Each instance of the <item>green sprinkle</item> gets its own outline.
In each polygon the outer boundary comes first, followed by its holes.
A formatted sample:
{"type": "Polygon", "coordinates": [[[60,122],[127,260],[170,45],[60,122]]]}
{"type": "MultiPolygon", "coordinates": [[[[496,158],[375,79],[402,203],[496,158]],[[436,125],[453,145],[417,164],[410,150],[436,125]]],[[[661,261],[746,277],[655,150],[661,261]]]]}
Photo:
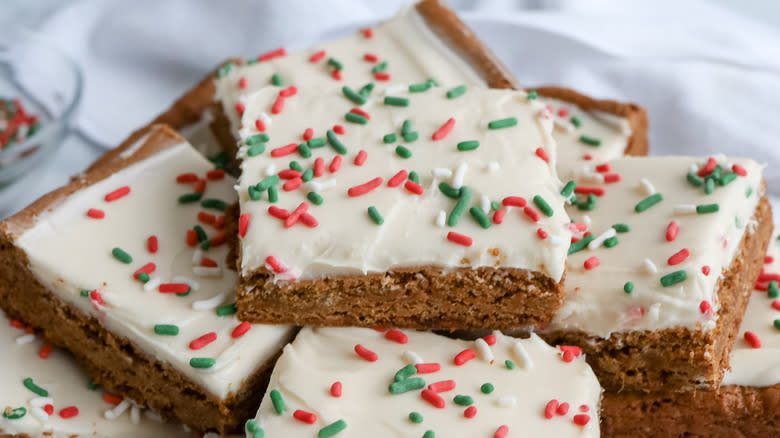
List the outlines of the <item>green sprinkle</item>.
{"type": "Polygon", "coordinates": [[[297,161],[293,160],[294,161],[290,161],[289,166],[290,169],[295,170],[300,172],[304,171],[302,167],[297,161]]]}
{"type": "Polygon", "coordinates": [[[140,282],[145,283],[149,281],[150,279],[150,275],[144,272],[140,272],[138,278],[140,282]]]}
{"type": "Polygon", "coordinates": [[[576,187],[576,182],[572,180],[567,182],[563,188],[560,193],[563,196],[567,198],[572,195],[576,187]]]}
{"type": "Polygon", "coordinates": [[[365,97],[358,92],[356,92],[347,86],[343,86],[342,91],[345,97],[354,103],[360,105],[367,103],[365,97]]]}
{"type": "Polygon", "coordinates": [[[263,153],[265,151],[266,145],[262,143],[254,145],[247,150],[247,154],[249,157],[253,157],[263,153]]]}
{"type": "Polygon", "coordinates": [[[279,183],[279,176],[275,174],[270,176],[269,176],[264,179],[257,184],[256,184],[255,188],[260,191],[266,191],[269,187],[274,186],[279,183]]]}
{"type": "Polygon", "coordinates": [[[205,208],[217,210],[221,212],[225,210],[228,206],[227,203],[219,199],[215,199],[211,198],[212,199],[206,199],[201,202],[201,207],[205,208]]]}
{"type": "Polygon", "coordinates": [[[116,247],[112,249],[112,254],[114,258],[123,263],[128,264],[132,263],[133,260],[132,256],[120,248],[116,247]]]}
{"type": "Polygon", "coordinates": [[[257,201],[261,199],[262,197],[262,192],[257,190],[255,186],[249,186],[247,190],[248,192],[249,198],[253,201],[257,201]]]}
{"type": "Polygon", "coordinates": [[[331,57],[331,58],[328,59],[327,64],[337,70],[341,70],[344,68],[343,67],[342,63],[337,60],[336,59],[331,57]]]}
{"type": "Polygon", "coordinates": [[[495,211],[499,210],[501,206],[500,205],[497,201],[492,201],[491,204],[491,208],[494,212],[495,211]]]}
{"type": "Polygon", "coordinates": [[[411,120],[407,119],[403,122],[401,130],[402,135],[412,131],[412,127],[411,120]]]}
{"type": "Polygon", "coordinates": [[[329,438],[333,436],[346,429],[347,425],[344,420],[341,419],[337,421],[326,426],[319,430],[318,434],[318,438],[329,438]]]}
{"type": "Polygon", "coordinates": [[[217,77],[217,78],[221,78],[227,75],[231,70],[233,66],[233,62],[227,62],[227,63],[218,69],[216,73],[217,77]]]}
{"type": "Polygon", "coordinates": [[[603,243],[603,246],[607,248],[611,248],[615,246],[619,243],[618,239],[616,236],[612,236],[612,237],[605,239],[603,243]]]}
{"type": "Polygon", "coordinates": [[[366,117],[360,114],[355,113],[351,112],[347,112],[345,115],[345,120],[349,122],[363,125],[367,124],[368,120],[366,117]]]}
{"type": "Polygon", "coordinates": [[[212,358],[201,358],[195,357],[197,358],[191,358],[189,363],[192,368],[201,369],[205,369],[212,368],[216,364],[216,360],[212,358]]]}
{"type": "Polygon", "coordinates": [[[732,182],[737,178],[737,174],[735,172],[731,172],[723,175],[718,179],[718,185],[723,186],[725,186],[732,182]]]}
{"type": "Polygon", "coordinates": [[[306,144],[308,143],[300,143],[298,146],[298,153],[304,158],[310,158],[312,154],[311,148],[306,144]]]}
{"type": "Polygon", "coordinates": [[[656,193],[650,196],[649,196],[638,203],[635,207],[635,211],[639,213],[644,211],[663,200],[663,197],[661,193],[656,193]]]}
{"type": "Polygon", "coordinates": [[[88,297],[91,291],[88,289],[81,289],[80,292],[80,296],[83,297],[88,297]]]}
{"type": "Polygon", "coordinates": [[[690,172],[689,172],[686,177],[687,181],[692,185],[698,187],[703,185],[704,181],[703,179],[694,173],[690,172]]]}
{"type": "Polygon", "coordinates": [[[475,220],[482,228],[486,229],[490,228],[491,224],[490,218],[487,216],[481,208],[476,206],[472,206],[468,211],[475,220]]]}
{"type": "Polygon", "coordinates": [[[362,96],[367,97],[368,97],[373,90],[375,85],[373,82],[369,82],[360,89],[358,93],[362,96]]]}
{"type": "Polygon", "coordinates": [[[553,210],[543,197],[539,195],[535,195],[533,199],[534,203],[537,207],[545,216],[549,217],[553,217],[553,210]]]}
{"type": "Polygon", "coordinates": [[[202,198],[202,194],[197,192],[193,193],[186,194],[179,196],[178,201],[179,204],[187,204],[197,202],[202,198]]]}
{"type": "Polygon", "coordinates": [[[409,420],[413,423],[419,424],[423,422],[423,417],[420,413],[416,412],[411,412],[409,415],[409,420]]]}
{"type": "Polygon", "coordinates": [[[442,193],[446,196],[454,199],[458,199],[461,194],[461,189],[456,189],[446,182],[440,182],[438,187],[442,193]]]}
{"type": "Polygon", "coordinates": [[[409,174],[408,179],[413,182],[417,184],[420,184],[420,181],[419,176],[416,171],[411,171],[409,174]]]}
{"type": "Polygon", "coordinates": [[[175,336],[179,334],[179,327],[175,325],[165,324],[158,324],[154,326],[154,333],[158,335],[162,335],[175,336]]]}
{"type": "Polygon", "coordinates": [[[591,241],[595,239],[595,237],[593,234],[589,234],[576,242],[572,243],[568,251],[568,255],[570,255],[580,251],[584,249],[591,241]]]}
{"type": "Polygon", "coordinates": [[[780,319],[775,319],[773,323],[775,329],[780,330],[780,319]]]}
{"type": "Polygon", "coordinates": [[[319,137],[321,138],[313,138],[309,140],[308,140],[307,144],[311,149],[323,147],[327,144],[327,140],[325,138],[319,137]]]}
{"type": "Polygon", "coordinates": [[[478,148],[480,144],[479,141],[475,140],[470,140],[472,141],[463,141],[458,143],[456,148],[460,151],[469,151],[474,150],[478,148]]]}
{"type": "Polygon", "coordinates": [[[283,84],[283,82],[280,75],[275,73],[271,76],[271,81],[272,85],[277,86],[282,86],[283,84]]]}
{"type": "Polygon", "coordinates": [[[394,381],[397,382],[408,379],[408,378],[417,373],[417,369],[412,363],[400,369],[394,376],[394,381]]]}
{"type": "Polygon", "coordinates": [[[722,166],[719,163],[714,170],[707,176],[716,180],[720,178],[723,170],[722,166]]]}
{"type": "Polygon", "coordinates": [[[438,87],[439,85],[436,80],[432,78],[428,78],[426,82],[432,87],[438,87]]]}
{"type": "Polygon", "coordinates": [[[12,420],[19,419],[25,416],[27,412],[24,407],[18,407],[20,408],[12,409],[8,408],[3,411],[3,417],[7,419],[12,420]]]}
{"type": "Polygon", "coordinates": [[[246,145],[250,146],[261,143],[265,143],[269,141],[270,140],[269,136],[265,133],[260,133],[249,137],[246,141],[246,145]]]}
{"type": "Polygon", "coordinates": [[[715,179],[708,176],[704,181],[705,182],[704,189],[704,190],[706,194],[712,194],[715,188],[715,179]]]}
{"type": "Polygon", "coordinates": [[[625,293],[629,294],[634,290],[634,286],[633,282],[629,281],[624,284],[623,289],[625,293]]]}
{"type": "Polygon", "coordinates": [[[309,199],[312,203],[316,205],[320,205],[322,204],[324,200],[322,196],[317,193],[313,191],[306,194],[308,200],[309,199]]]}
{"type": "Polygon", "coordinates": [[[612,228],[618,233],[623,233],[628,232],[631,230],[629,225],[622,223],[617,223],[612,225],[612,228]]]}
{"type": "Polygon", "coordinates": [[[776,281],[770,281],[768,284],[767,293],[768,291],[768,297],[771,298],[777,298],[780,294],[780,288],[778,288],[778,282],[776,281]]]}
{"type": "MultiPolygon", "coordinates": [[[[176,293],[177,296],[182,297],[188,296],[191,292],[191,288],[189,286],[187,290],[188,291],[181,293],[176,293]]],[[[211,243],[207,240],[201,244],[201,248],[205,250],[209,249],[208,248],[208,245],[204,246],[204,244],[209,244],[211,243]]]]}
{"type": "Polygon", "coordinates": [[[483,383],[480,388],[481,392],[485,394],[489,394],[493,392],[494,390],[495,389],[493,384],[489,383],[483,383]]]}
{"type": "Polygon", "coordinates": [[[534,100],[538,98],[538,94],[536,90],[528,90],[527,93],[527,100],[532,101],[530,100],[534,100]]]}
{"type": "Polygon", "coordinates": [[[395,150],[396,154],[403,158],[407,159],[411,157],[412,156],[412,152],[407,148],[402,145],[398,145],[395,150]]]}
{"type": "Polygon", "coordinates": [[[264,438],[264,431],[259,425],[255,419],[251,419],[246,422],[245,427],[246,431],[250,433],[252,438],[264,438]]]}
{"type": "Polygon", "coordinates": [[[516,366],[514,362],[510,360],[506,360],[505,363],[506,368],[510,370],[516,369],[515,368],[516,366]]]}
{"type": "Polygon", "coordinates": [[[49,394],[48,391],[42,388],[35,384],[32,378],[28,377],[28,378],[24,379],[23,384],[27,389],[41,397],[48,397],[49,394]]]}
{"type": "Polygon", "coordinates": [[[696,206],[696,210],[697,214],[701,214],[714,213],[719,211],[719,204],[701,204],[703,205],[698,205],[696,206]]]}
{"type": "Polygon", "coordinates": [[[268,200],[270,203],[274,203],[278,201],[278,191],[276,187],[274,186],[272,186],[267,189],[268,194],[268,200]]]}
{"type": "Polygon", "coordinates": [[[202,242],[208,240],[208,237],[204,229],[199,225],[194,225],[193,229],[196,233],[198,242],[202,242]]]}
{"type": "Polygon", "coordinates": [[[447,220],[447,224],[451,227],[456,226],[460,217],[467,207],[470,201],[471,197],[471,191],[466,185],[460,189],[461,194],[458,201],[453,209],[450,214],[447,220]]]}
{"type": "Polygon", "coordinates": [[[332,130],[328,130],[326,134],[327,140],[333,149],[339,154],[343,155],[347,153],[347,147],[343,144],[332,130]]]}
{"type": "Polygon", "coordinates": [[[508,118],[495,120],[488,123],[488,129],[494,130],[495,129],[500,129],[510,127],[517,125],[518,121],[516,117],[510,117],[508,118]]]}
{"type": "Polygon", "coordinates": [[[96,384],[93,379],[90,379],[87,384],[87,389],[91,391],[93,391],[97,390],[100,386],[101,385],[96,384]]]}
{"type": "Polygon", "coordinates": [[[592,137],[585,135],[581,135],[579,139],[582,143],[592,146],[600,146],[602,142],[601,141],[600,139],[592,137]]]}
{"type": "Polygon", "coordinates": [[[302,175],[302,180],[303,182],[307,182],[311,180],[312,179],[314,174],[314,170],[311,168],[309,168],[305,170],[302,175]]]}
{"type": "Polygon", "coordinates": [[[748,187],[746,190],[746,198],[749,198],[751,195],[753,191],[752,187],[748,187]]]}
{"type": "Polygon", "coordinates": [[[280,415],[285,412],[287,408],[283,398],[281,394],[278,390],[274,389],[275,390],[270,391],[270,395],[274,409],[275,409],[276,413],[280,415]]]}
{"type": "Polygon", "coordinates": [[[418,132],[414,131],[410,131],[402,134],[403,139],[407,142],[411,142],[416,141],[419,137],[419,136],[418,132]]]}
{"type": "Polygon", "coordinates": [[[384,99],[384,104],[394,106],[405,107],[409,106],[409,99],[407,98],[391,96],[386,96],[384,99]]]}
{"type": "Polygon", "coordinates": [[[423,437],[421,438],[435,438],[435,434],[433,430],[427,430],[423,435],[423,437]]]}
{"type": "Polygon", "coordinates": [[[462,85],[451,89],[446,92],[446,97],[449,99],[453,99],[458,97],[462,95],[466,92],[467,88],[465,85],[462,85]]]}
{"type": "Polygon", "coordinates": [[[581,127],[581,121],[578,117],[574,116],[570,118],[570,122],[573,123],[571,124],[578,128],[581,127]]]}
{"type": "Polygon", "coordinates": [[[373,222],[377,225],[381,225],[384,223],[384,219],[379,212],[374,206],[369,206],[367,210],[369,216],[373,222]]]}
{"type": "Polygon", "coordinates": [[[383,138],[383,142],[386,144],[392,143],[396,142],[397,137],[395,133],[389,133],[391,134],[386,134],[383,138]]]}
{"type": "Polygon", "coordinates": [[[687,279],[687,272],[684,270],[679,270],[663,276],[660,280],[661,286],[668,287],[674,285],[683,281],[687,279]]]}
{"type": "Polygon", "coordinates": [[[386,61],[384,61],[372,68],[371,72],[374,74],[382,72],[386,69],[388,65],[386,61]]]}
{"type": "Polygon", "coordinates": [[[426,384],[425,380],[419,377],[413,377],[403,380],[394,382],[389,385],[388,389],[391,394],[399,394],[415,390],[424,388],[426,384]]]}
{"type": "Polygon", "coordinates": [[[227,316],[235,314],[237,312],[237,308],[235,303],[231,303],[233,304],[229,304],[217,307],[215,310],[216,315],[219,316],[227,316]]]}
{"type": "Polygon", "coordinates": [[[460,406],[468,406],[473,405],[474,401],[472,397],[467,395],[456,395],[454,398],[454,403],[460,406]]]}
{"type": "Polygon", "coordinates": [[[428,90],[431,86],[430,84],[426,82],[426,83],[417,84],[413,84],[408,87],[408,91],[412,93],[423,92],[428,90]]]}

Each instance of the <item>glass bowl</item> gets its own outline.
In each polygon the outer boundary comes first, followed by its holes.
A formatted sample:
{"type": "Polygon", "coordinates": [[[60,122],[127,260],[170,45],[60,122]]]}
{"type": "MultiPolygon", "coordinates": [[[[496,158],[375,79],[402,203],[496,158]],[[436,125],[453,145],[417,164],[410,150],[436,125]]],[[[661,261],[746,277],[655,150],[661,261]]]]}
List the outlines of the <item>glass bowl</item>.
{"type": "Polygon", "coordinates": [[[0,146],[0,187],[4,187],[53,156],[62,144],[69,130],[81,97],[83,80],[81,71],[74,61],[39,34],[26,28],[12,25],[0,27],[0,111],[16,106],[12,103],[15,98],[23,107],[25,113],[36,116],[38,127],[26,125],[20,129],[5,130],[16,123],[10,124],[0,120],[0,135],[15,139],[4,147],[0,146]]]}

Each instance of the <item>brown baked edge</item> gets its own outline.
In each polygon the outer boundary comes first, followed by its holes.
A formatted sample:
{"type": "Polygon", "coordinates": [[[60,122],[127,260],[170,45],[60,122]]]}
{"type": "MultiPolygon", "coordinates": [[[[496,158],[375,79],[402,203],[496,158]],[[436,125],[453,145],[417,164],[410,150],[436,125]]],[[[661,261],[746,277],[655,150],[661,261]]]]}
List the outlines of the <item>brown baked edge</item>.
{"type": "Polygon", "coordinates": [[[721,307],[716,327],[708,332],[690,330],[682,327],[657,331],[637,331],[614,333],[608,340],[581,332],[560,332],[539,334],[551,345],[580,345],[604,390],[614,392],[630,392],[687,391],[697,389],[716,390],[728,366],[730,353],[737,336],[755,280],[759,275],[773,228],[771,207],[767,198],[762,196],[752,219],[758,224],[753,233],[746,232],[741,240],[739,249],[731,265],[725,269],[717,284],[721,307]]]}
{"type": "Polygon", "coordinates": [[[604,393],[601,404],[601,436],[608,438],[672,438],[695,437],[723,438],[758,437],[780,437],[780,383],[769,387],[723,386],[717,391],[694,391],[683,393],[648,394],[604,393]]]}

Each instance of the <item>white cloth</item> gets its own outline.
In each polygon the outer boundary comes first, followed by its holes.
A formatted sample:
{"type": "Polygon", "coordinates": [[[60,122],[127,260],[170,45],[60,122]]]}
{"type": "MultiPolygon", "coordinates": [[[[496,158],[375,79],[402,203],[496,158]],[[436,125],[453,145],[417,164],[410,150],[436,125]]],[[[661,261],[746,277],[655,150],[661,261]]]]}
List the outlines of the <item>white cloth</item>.
{"type": "MultiPolygon", "coordinates": [[[[613,0],[450,0],[465,20],[510,68],[523,85],[554,84],[568,86],[594,96],[639,102],[650,110],[650,153],[704,155],[718,152],[749,157],[768,164],[766,175],[771,195],[780,197],[780,147],[780,120],[774,110],[780,98],[780,31],[701,0],[640,2],[613,0]]],[[[156,0],[114,1],[84,0],[61,5],[37,26],[80,62],[85,72],[85,93],[77,124],[79,132],[96,143],[111,148],[134,129],[148,121],[224,59],[231,56],[251,56],[283,46],[289,49],[302,48],[324,38],[337,37],[393,14],[403,0],[260,1],[230,0],[156,0]]],[[[86,146],[81,140],[76,159],[69,153],[67,165],[41,167],[33,183],[32,176],[0,193],[0,218],[14,212],[36,197],[63,182],[99,155],[99,149],[86,146]]]]}

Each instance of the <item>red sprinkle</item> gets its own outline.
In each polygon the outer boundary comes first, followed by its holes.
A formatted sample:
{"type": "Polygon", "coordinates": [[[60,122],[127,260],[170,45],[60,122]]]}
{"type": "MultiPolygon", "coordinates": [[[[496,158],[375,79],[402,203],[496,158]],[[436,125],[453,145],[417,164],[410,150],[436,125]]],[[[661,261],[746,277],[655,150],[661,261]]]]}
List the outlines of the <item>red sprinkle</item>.
{"type": "Polygon", "coordinates": [[[248,228],[250,224],[251,216],[249,213],[244,213],[240,215],[239,220],[239,234],[242,239],[246,235],[248,228]]]}
{"type": "Polygon", "coordinates": [[[402,332],[398,330],[390,330],[385,333],[385,338],[392,341],[402,344],[406,344],[408,341],[407,335],[402,332]]]}
{"type": "Polygon", "coordinates": [[[319,157],[315,159],[314,166],[314,177],[320,177],[324,174],[325,168],[324,163],[324,159],[321,157],[319,157]]]}
{"type": "Polygon", "coordinates": [[[585,413],[590,411],[590,409],[588,405],[582,404],[584,405],[580,405],[579,408],[580,412],[584,412],[585,413]]]}
{"type": "Polygon", "coordinates": [[[49,416],[53,415],[54,410],[54,406],[51,404],[46,404],[43,408],[43,409],[49,416]]]}
{"type": "Polygon", "coordinates": [[[201,194],[205,192],[206,186],[206,180],[204,179],[199,179],[196,183],[194,187],[194,191],[201,194]]]}
{"type": "Polygon", "coordinates": [[[492,346],[496,344],[497,340],[496,336],[491,334],[484,337],[483,340],[490,346],[492,346]]]}
{"type": "Polygon", "coordinates": [[[548,237],[548,233],[544,230],[542,228],[538,228],[537,231],[537,236],[541,239],[545,239],[548,237]]]}
{"type": "Polygon", "coordinates": [[[299,145],[295,143],[290,143],[290,144],[276,148],[271,151],[271,157],[280,157],[284,156],[289,155],[297,151],[299,145]]]}
{"type": "Polygon", "coordinates": [[[242,77],[239,79],[238,86],[241,89],[246,89],[247,85],[247,81],[246,77],[242,77]]]}
{"type": "Polygon", "coordinates": [[[454,243],[469,247],[474,243],[472,238],[465,235],[454,232],[450,231],[452,232],[448,232],[447,237],[448,240],[454,243]]]}
{"type": "Polygon", "coordinates": [[[235,105],[235,109],[238,114],[241,115],[243,114],[245,110],[245,106],[243,103],[239,102],[238,101],[235,105]]]}
{"type": "Polygon", "coordinates": [[[333,70],[331,74],[332,78],[338,81],[339,81],[342,79],[342,75],[341,70],[336,69],[334,70],[333,70]]]}
{"type": "Polygon", "coordinates": [[[313,133],[314,133],[312,128],[306,128],[302,136],[303,141],[307,141],[313,138],[313,133]]]}
{"type": "Polygon", "coordinates": [[[111,202],[117,200],[125,196],[130,193],[130,186],[123,186],[110,193],[105,196],[105,202],[111,202]]]}
{"type": "Polygon", "coordinates": [[[134,272],[133,277],[138,280],[140,274],[143,273],[150,274],[156,270],[156,266],[155,263],[150,262],[140,268],[134,272]]]}
{"type": "Polygon", "coordinates": [[[389,180],[387,185],[390,187],[395,187],[401,184],[407,177],[407,173],[405,170],[401,170],[397,173],[389,180]]]}
{"type": "Polygon", "coordinates": [[[545,405],[544,414],[545,418],[549,419],[553,418],[558,407],[558,401],[554,399],[553,399],[548,402],[546,406],[545,405]]]}
{"type": "Polygon", "coordinates": [[[313,228],[317,227],[318,226],[318,222],[316,218],[310,214],[306,213],[303,213],[300,220],[307,226],[313,228]]]}
{"type": "Polygon", "coordinates": [[[525,215],[530,219],[535,222],[539,221],[541,217],[540,213],[530,206],[525,206],[523,209],[525,215]]]}
{"type": "Polygon", "coordinates": [[[225,215],[222,215],[218,216],[215,222],[214,227],[219,230],[223,229],[225,224],[225,215]]]}
{"type": "Polygon", "coordinates": [[[331,162],[329,166],[329,173],[333,173],[337,172],[340,168],[342,162],[342,158],[340,155],[336,155],[331,162]]]}
{"type": "Polygon", "coordinates": [[[567,117],[569,113],[567,108],[560,108],[558,112],[558,116],[561,117],[567,117]]]}
{"type": "Polygon", "coordinates": [[[508,434],[509,430],[509,429],[507,425],[501,425],[496,431],[493,436],[493,438],[506,438],[508,434]]]}
{"type": "Polygon", "coordinates": [[[421,392],[421,397],[427,402],[433,406],[439,409],[443,409],[445,406],[445,400],[440,396],[436,392],[429,389],[426,389],[421,392]]]}
{"type": "Polygon", "coordinates": [[[296,419],[304,423],[310,424],[314,424],[318,417],[314,414],[303,410],[297,409],[299,410],[294,411],[293,416],[296,419]]]}
{"type": "Polygon", "coordinates": [[[271,108],[271,113],[273,114],[277,114],[281,113],[284,107],[284,105],[285,97],[280,93],[277,97],[273,104],[271,108]]]}
{"type": "Polygon", "coordinates": [[[365,348],[361,344],[357,344],[354,348],[355,352],[363,359],[370,362],[374,362],[378,360],[378,355],[374,352],[365,348]]]}
{"type": "Polygon", "coordinates": [[[610,171],[610,166],[608,163],[604,163],[604,164],[597,165],[595,168],[597,172],[601,173],[605,173],[610,171]]]}
{"type": "Polygon", "coordinates": [[[543,148],[539,147],[540,148],[537,148],[535,152],[536,156],[537,156],[547,163],[549,163],[549,158],[547,153],[543,148]]]}
{"type": "Polygon", "coordinates": [[[378,62],[379,59],[377,55],[370,53],[365,53],[363,58],[367,61],[373,63],[378,62]]]}
{"type": "Polygon", "coordinates": [[[573,423],[579,426],[583,426],[587,425],[590,420],[590,416],[586,414],[578,414],[573,417],[573,423]]]}
{"type": "Polygon", "coordinates": [[[16,320],[11,320],[10,322],[10,326],[14,328],[20,329],[24,329],[24,326],[20,321],[16,320]]]}
{"type": "Polygon", "coordinates": [[[379,72],[381,73],[376,73],[374,76],[375,79],[379,81],[389,81],[391,78],[390,74],[383,72],[379,72]]]}
{"type": "Polygon", "coordinates": [[[702,300],[699,307],[701,313],[710,317],[712,316],[713,312],[711,305],[708,300],[702,300]]]}
{"type": "Polygon", "coordinates": [[[300,216],[307,212],[309,205],[307,202],[303,202],[285,219],[284,224],[285,228],[289,228],[293,226],[299,220],[300,216]]]}
{"type": "Polygon", "coordinates": [[[437,141],[442,139],[446,137],[450,133],[453,128],[455,124],[455,118],[449,118],[437,131],[432,134],[432,140],[437,141]]]}
{"type": "Polygon", "coordinates": [[[362,166],[365,162],[367,158],[367,152],[364,150],[360,150],[354,160],[354,165],[358,166],[362,166]]]}
{"type": "Polygon", "coordinates": [[[176,179],[176,182],[181,184],[184,183],[192,183],[197,181],[198,180],[198,176],[194,173],[184,173],[179,175],[178,175],[176,179]]]}
{"type": "Polygon", "coordinates": [[[473,349],[465,349],[456,355],[454,359],[454,365],[461,366],[475,357],[477,355],[473,349]]]}
{"type": "Polygon", "coordinates": [[[225,179],[224,178],[225,174],[224,170],[220,169],[211,169],[213,170],[209,170],[206,174],[207,179],[212,181],[225,179]]]}
{"type": "Polygon", "coordinates": [[[87,212],[87,216],[94,219],[103,219],[105,216],[105,212],[102,210],[97,209],[93,208],[89,208],[87,212]]]}
{"type": "Polygon", "coordinates": [[[147,249],[150,253],[154,254],[158,251],[159,245],[158,238],[153,235],[147,238],[147,249]]]}
{"type": "Polygon", "coordinates": [[[362,116],[370,120],[370,118],[371,118],[369,113],[359,108],[355,107],[350,110],[351,113],[357,114],[362,116]]]}
{"type": "Polygon", "coordinates": [[[565,402],[559,405],[556,410],[556,414],[560,416],[565,416],[568,412],[570,407],[569,403],[565,402]]]}
{"type": "Polygon", "coordinates": [[[49,344],[45,344],[39,349],[38,356],[42,359],[47,359],[50,355],[53,347],[49,344]]]}
{"type": "Polygon", "coordinates": [[[381,185],[383,181],[382,177],[377,177],[363,184],[349,188],[348,191],[348,196],[355,197],[363,195],[373,190],[381,185]]]}
{"type": "Polygon", "coordinates": [[[422,186],[410,180],[407,180],[404,187],[410,192],[411,192],[418,195],[422,195],[424,190],[422,186]]]}
{"type": "Polygon", "coordinates": [[[674,221],[672,221],[668,224],[666,232],[666,240],[670,242],[675,240],[679,232],[679,228],[678,224],[674,221]]]}
{"type": "Polygon", "coordinates": [[[502,201],[503,206],[525,207],[527,203],[527,202],[524,198],[516,196],[507,196],[509,197],[505,197],[502,201]]]}
{"type": "Polygon", "coordinates": [[[303,182],[302,178],[295,178],[286,182],[282,187],[284,191],[291,191],[296,189],[300,187],[303,183],[303,182]]]}
{"type": "Polygon", "coordinates": [[[334,383],[333,383],[330,389],[330,392],[331,396],[338,398],[342,396],[342,383],[338,381],[334,383]]]}
{"type": "Polygon", "coordinates": [[[669,257],[668,262],[669,265],[676,265],[682,262],[688,258],[690,254],[690,251],[686,248],[684,248],[679,251],[673,255],[669,257]]]}
{"type": "Polygon", "coordinates": [[[266,128],[265,124],[262,120],[258,118],[255,122],[255,126],[258,131],[263,132],[267,129],[266,128]]]}
{"type": "Polygon", "coordinates": [[[242,337],[245,334],[251,329],[251,324],[248,322],[244,321],[234,328],[231,334],[231,337],[235,339],[242,337]]]}
{"type": "Polygon", "coordinates": [[[776,310],[780,311],[780,300],[773,300],[771,304],[772,308],[773,308],[776,310]]]}
{"type": "Polygon", "coordinates": [[[279,92],[279,96],[284,97],[291,97],[297,94],[297,87],[293,86],[289,86],[279,92]]]}
{"type": "Polygon", "coordinates": [[[469,406],[469,407],[465,409],[464,414],[463,414],[465,418],[472,418],[476,416],[477,412],[477,408],[474,406],[469,406]]]}
{"type": "Polygon", "coordinates": [[[102,306],[106,304],[105,303],[100,292],[96,290],[92,290],[89,295],[91,300],[95,302],[97,304],[102,306]]]}
{"type": "Polygon", "coordinates": [[[267,61],[275,58],[280,57],[286,56],[286,51],[283,47],[278,49],[274,50],[258,56],[257,60],[262,62],[263,61],[267,61]]]}
{"type": "Polygon", "coordinates": [[[704,177],[710,174],[717,166],[717,162],[714,158],[710,157],[707,162],[705,166],[701,168],[698,172],[698,176],[703,177],[704,177]]]}
{"type": "Polygon", "coordinates": [[[188,345],[191,350],[198,350],[203,348],[217,339],[217,335],[214,331],[209,333],[205,334],[198,338],[194,340],[188,345]]]}
{"type": "Polygon", "coordinates": [[[767,264],[772,263],[774,261],[774,257],[769,255],[766,255],[764,258],[764,263],[767,264]]]}
{"type": "Polygon", "coordinates": [[[300,178],[302,175],[299,171],[292,169],[286,169],[279,172],[278,173],[279,178],[287,180],[296,178],[300,178]]]}
{"type": "Polygon", "coordinates": [[[440,371],[441,367],[440,363],[421,363],[419,364],[415,364],[418,373],[424,374],[428,373],[432,373],[440,371]]]}
{"type": "Polygon", "coordinates": [[[213,247],[217,247],[225,243],[226,239],[226,233],[223,229],[210,239],[210,246],[213,247]]]}
{"type": "Polygon", "coordinates": [[[620,174],[614,173],[610,173],[612,174],[608,174],[604,175],[604,182],[607,183],[614,183],[618,182],[622,179],[621,178],[620,174]]]}
{"type": "Polygon", "coordinates": [[[599,258],[595,256],[588,258],[584,263],[584,268],[587,270],[591,270],[598,266],[599,266],[600,262],[599,258]]]}
{"type": "Polygon", "coordinates": [[[362,30],[364,37],[368,39],[373,38],[374,34],[374,32],[372,28],[366,28],[362,30]]]}
{"type": "Polygon", "coordinates": [[[197,219],[201,222],[205,224],[212,225],[214,225],[216,221],[216,216],[205,212],[199,212],[197,216],[197,219]]]}
{"type": "Polygon", "coordinates": [[[702,266],[702,273],[706,276],[708,276],[710,272],[710,267],[706,265],[704,266],[702,266]]]}
{"type": "Polygon", "coordinates": [[[741,166],[737,164],[733,164],[732,167],[732,171],[736,173],[737,175],[742,176],[747,176],[747,171],[741,166]]]}
{"type": "Polygon", "coordinates": [[[309,61],[311,63],[315,63],[319,61],[324,58],[326,55],[325,49],[320,51],[316,52],[310,56],[309,61]]]}
{"type": "Polygon", "coordinates": [[[196,231],[192,229],[188,229],[186,232],[186,241],[188,246],[193,247],[197,245],[198,241],[197,233],[196,231]]]}
{"type": "Polygon", "coordinates": [[[266,257],[265,261],[272,269],[274,273],[279,274],[285,273],[288,270],[282,266],[275,257],[271,256],[267,256],[269,257],[266,257]]]}
{"type": "Polygon", "coordinates": [[[744,338],[747,343],[753,348],[755,349],[759,348],[763,345],[762,344],[760,340],[756,334],[750,331],[746,331],[744,334],[744,338]]]}
{"type": "Polygon", "coordinates": [[[429,385],[428,389],[437,393],[446,392],[454,390],[456,386],[456,382],[453,380],[446,380],[442,381],[435,382],[429,385]]]}
{"type": "Polygon", "coordinates": [[[341,125],[334,125],[333,128],[334,133],[341,135],[344,135],[345,133],[345,128],[341,125]]]}
{"type": "Polygon", "coordinates": [[[120,404],[123,400],[123,397],[110,394],[106,393],[103,398],[104,402],[115,406],[120,404]]]}
{"type": "Polygon", "coordinates": [[[159,285],[158,289],[160,293],[185,293],[189,290],[189,286],[184,283],[164,283],[159,285]]]}
{"type": "Polygon", "coordinates": [[[288,218],[290,214],[286,209],[282,209],[278,207],[274,206],[269,206],[268,211],[270,215],[279,219],[283,219],[283,220],[288,218]]]}
{"type": "Polygon", "coordinates": [[[597,187],[577,186],[574,191],[575,193],[580,194],[593,194],[597,196],[603,196],[605,192],[606,191],[602,188],[597,187]]]}
{"type": "Polygon", "coordinates": [[[205,257],[203,257],[200,265],[203,267],[209,267],[211,268],[218,267],[218,263],[212,259],[205,257]]]}
{"type": "Polygon", "coordinates": [[[758,281],[763,282],[776,281],[780,282],[780,274],[768,273],[761,273],[759,276],[758,281]]]}
{"type": "Polygon", "coordinates": [[[586,154],[584,155],[583,156],[583,160],[588,161],[592,160],[592,156],[590,154],[586,154]]]}
{"type": "Polygon", "coordinates": [[[496,224],[501,224],[503,221],[504,216],[506,212],[506,210],[496,210],[493,215],[493,222],[496,224]]]}
{"type": "Polygon", "coordinates": [[[78,408],[74,406],[70,406],[70,407],[63,408],[59,413],[60,417],[64,419],[69,419],[74,417],[78,415],[80,413],[79,412],[78,408]]]}

